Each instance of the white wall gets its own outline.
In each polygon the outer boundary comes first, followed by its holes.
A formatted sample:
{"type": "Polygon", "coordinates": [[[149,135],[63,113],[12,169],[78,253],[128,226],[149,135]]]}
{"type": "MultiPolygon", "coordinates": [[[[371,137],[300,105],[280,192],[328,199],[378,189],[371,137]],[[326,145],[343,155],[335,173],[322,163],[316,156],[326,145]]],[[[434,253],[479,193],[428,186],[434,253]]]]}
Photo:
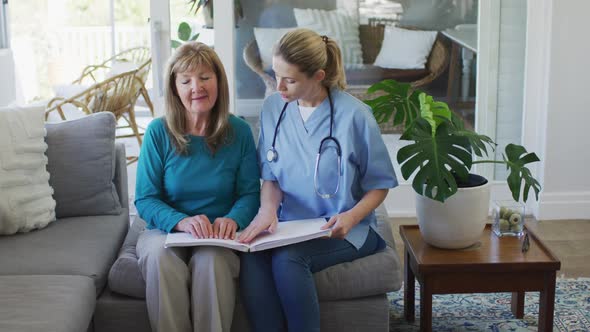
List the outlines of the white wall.
{"type": "Polygon", "coordinates": [[[537,171],[543,185],[543,189],[539,204],[534,206],[534,213],[538,219],[590,219],[590,150],[587,144],[590,120],[588,105],[590,97],[588,80],[590,76],[590,68],[587,64],[590,45],[587,32],[590,28],[590,23],[587,19],[587,15],[590,11],[590,2],[586,0],[529,0],[529,18],[527,38],[527,62],[525,78],[525,120],[523,126],[523,139],[526,144],[534,147],[535,151],[540,151],[542,162],[537,171]]]}
{"type": "Polygon", "coordinates": [[[15,101],[16,100],[15,79],[14,63],[12,53],[10,49],[0,49],[0,106],[5,106],[15,101]]]}

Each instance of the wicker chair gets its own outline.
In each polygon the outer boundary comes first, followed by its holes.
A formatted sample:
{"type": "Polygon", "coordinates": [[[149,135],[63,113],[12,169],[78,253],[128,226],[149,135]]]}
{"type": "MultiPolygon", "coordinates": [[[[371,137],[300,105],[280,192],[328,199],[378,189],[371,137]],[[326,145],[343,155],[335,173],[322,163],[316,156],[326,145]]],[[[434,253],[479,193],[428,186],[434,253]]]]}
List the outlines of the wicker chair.
{"type": "MultiPolygon", "coordinates": [[[[114,114],[117,120],[122,119],[127,123],[116,128],[119,129],[129,128],[133,132],[130,134],[125,134],[117,135],[116,138],[131,137],[136,137],[139,144],[141,146],[143,134],[136,122],[134,107],[140,95],[144,97],[149,108],[153,110],[153,106],[147,92],[145,85],[151,66],[151,59],[148,60],[137,68],[106,79],[93,85],[81,92],[69,98],[59,97],[54,98],[47,104],[46,119],[51,112],[57,112],[62,120],[66,120],[63,108],[67,105],[73,105],[86,114],[101,112],[110,112],[114,114]]],[[[85,75],[80,78],[94,77],[90,71],[85,75]]],[[[138,159],[135,157],[129,157],[130,163],[138,159]]],[[[102,67],[95,66],[97,69],[102,67]]]]}
{"type": "MultiPolygon", "coordinates": [[[[80,85],[89,86],[106,80],[118,64],[131,64],[130,67],[137,68],[144,64],[151,59],[150,49],[146,47],[135,47],[123,51],[103,61],[102,63],[94,65],[89,65],[85,67],[79,77],[74,80],[70,85],[80,85]]],[[[149,109],[152,117],[154,116],[154,112],[153,105],[148,94],[144,94],[142,93],[145,103],[149,109]]],[[[127,71],[131,68],[126,68],[122,71],[127,71]]]]}
{"type": "Polygon", "coordinates": [[[111,71],[115,63],[119,62],[120,63],[126,62],[138,65],[143,64],[151,58],[150,49],[146,47],[135,47],[123,51],[106,60],[99,64],[86,66],[82,71],[81,75],[77,79],[72,82],[72,84],[94,84],[102,81],[107,78],[109,71],[111,71]]]}
{"type": "MultiPolygon", "coordinates": [[[[373,24],[369,25],[360,25],[359,30],[364,66],[359,69],[350,69],[346,71],[348,87],[347,92],[362,100],[375,97],[367,95],[366,91],[370,85],[385,79],[394,79],[401,82],[410,82],[413,88],[424,87],[433,81],[443,73],[449,62],[449,52],[439,33],[432,48],[424,69],[388,69],[372,65],[376,58],[381,48],[384,36],[385,26],[381,24],[373,24]]],[[[261,77],[266,87],[265,96],[272,94],[276,89],[276,79],[268,72],[264,71],[256,40],[252,40],[245,47],[243,51],[243,57],[247,66],[261,77]]],[[[382,133],[396,132],[394,128],[387,124],[381,124],[382,133]]]]}

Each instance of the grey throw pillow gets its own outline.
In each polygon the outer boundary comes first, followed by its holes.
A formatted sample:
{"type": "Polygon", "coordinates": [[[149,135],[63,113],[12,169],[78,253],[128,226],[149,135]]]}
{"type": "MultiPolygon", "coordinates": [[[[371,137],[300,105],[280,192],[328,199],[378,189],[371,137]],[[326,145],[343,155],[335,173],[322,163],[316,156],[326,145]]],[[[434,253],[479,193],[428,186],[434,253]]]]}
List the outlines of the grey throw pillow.
{"type": "Polygon", "coordinates": [[[113,180],[115,172],[115,133],[116,121],[113,113],[101,112],[78,119],[63,122],[46,124],[47,133],[46,137],[48,162],[47,169],[50,175],[49,183],[54,190],[54,198],[56,202],[56,214],[57,218],[97,215],[115,215],[121,213],[121,206],[113,180]]]}

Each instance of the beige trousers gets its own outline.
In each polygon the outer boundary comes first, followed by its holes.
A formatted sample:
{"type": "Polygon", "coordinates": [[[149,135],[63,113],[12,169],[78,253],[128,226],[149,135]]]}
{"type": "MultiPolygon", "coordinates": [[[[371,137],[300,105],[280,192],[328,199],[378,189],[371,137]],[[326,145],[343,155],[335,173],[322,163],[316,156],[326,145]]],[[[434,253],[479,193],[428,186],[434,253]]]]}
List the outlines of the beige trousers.
{"type": "Polygon", "coordinates": [[[139,265],[146,283],[146,299],[149,318],[153,331],[166,332],[183,331],[225,331],[229,332],[231,327],[235,303],[237,280],[239,273],[239,257],[231,250],[226,248],[205,246],[201,247],[186,247],[164,248],[166,233],[159,230],[146,230],[139,237],[136,250],[139,260],[139,265]]]}

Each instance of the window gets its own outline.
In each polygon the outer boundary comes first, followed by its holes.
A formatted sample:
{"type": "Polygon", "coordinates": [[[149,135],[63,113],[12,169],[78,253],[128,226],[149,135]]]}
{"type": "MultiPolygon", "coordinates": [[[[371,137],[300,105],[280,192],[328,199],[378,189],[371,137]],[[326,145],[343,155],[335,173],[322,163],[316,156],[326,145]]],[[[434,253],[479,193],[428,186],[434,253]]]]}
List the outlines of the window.
{"type": "Polygon", "coordinates": [[[14,54],[16,72],[17,90],[23,91],[20,102],[30,102],[36,100],[45,100],[54,96],[59,87],[72,81],[79,76],[85,66],[100,63],[121,51],[136,46],[149,46],[149,27],[148,23],[149,7],[149,0],[115,0],[111,1],[95,0],[35,0],[31,1],[15,1],[10,3],[10,44],[14,54]]]}

